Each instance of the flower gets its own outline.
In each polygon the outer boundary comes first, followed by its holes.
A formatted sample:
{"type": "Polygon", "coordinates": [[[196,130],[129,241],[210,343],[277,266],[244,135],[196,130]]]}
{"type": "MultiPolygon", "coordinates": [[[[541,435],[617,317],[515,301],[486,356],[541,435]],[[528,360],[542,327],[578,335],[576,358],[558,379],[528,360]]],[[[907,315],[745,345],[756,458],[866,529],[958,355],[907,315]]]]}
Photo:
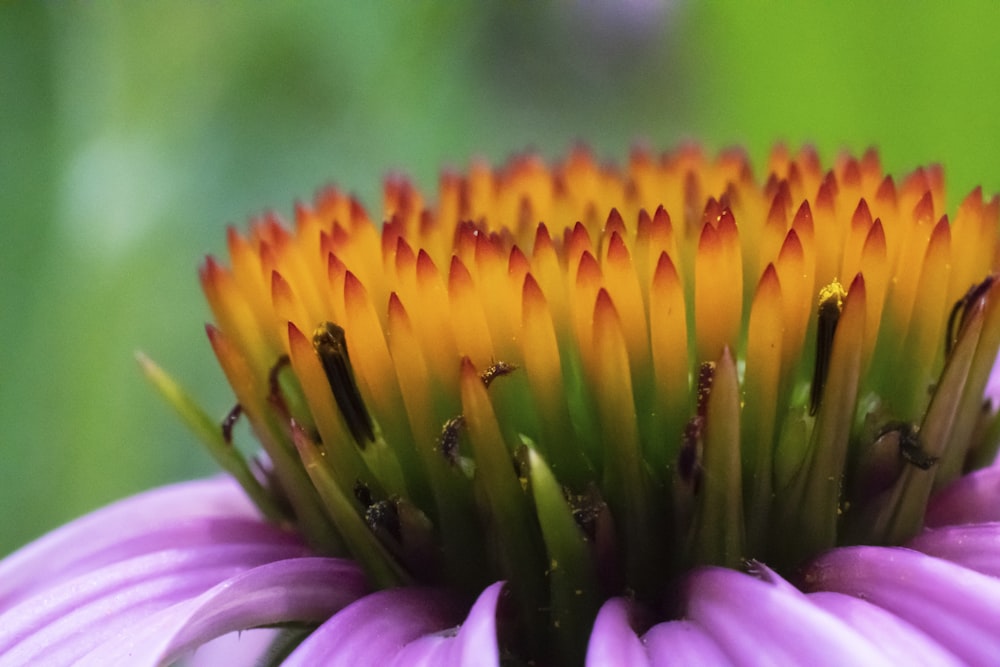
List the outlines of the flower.
{"type": "Polygon", "coordinates": [[[238,401],[220,427],[151,360],[140,358],[145,371],[233,478],[188,483],[146,493],[67,525],[0,562],[0,663],[157,664],[168,662],[227,632],[270,625],[317,630],[277,633],[271,651],[291,664],[689,664],[693,663],[984,664],[1000,652],[1000,467],[991,466],[1000,438],[996,405],[983,399],[1000,343],[1000,282],[996,281],[1000,200],[972,192],[948,219],[940,170],[920,168],[897,185],[871,152],[824,171],[813,151],[774,150],[762,184],[740,152],[709,158],[690,148],[659,156],[636,150],[625,170],[600,165],[582,148],[550,169],[536,156],[519,156],[498,172],[477,164],[465,175],[445,173],[433,207],[403,178],[387,182],[381,228],[356,201],[331,188],[296,210],[294,231],[268,214],[245,235],[229,230],[230,267],[209,257],[200,274],[215,320],[207,334],[238,401]],[[260,448],[234,442],[234,423],[244,415],[260,448]]]}

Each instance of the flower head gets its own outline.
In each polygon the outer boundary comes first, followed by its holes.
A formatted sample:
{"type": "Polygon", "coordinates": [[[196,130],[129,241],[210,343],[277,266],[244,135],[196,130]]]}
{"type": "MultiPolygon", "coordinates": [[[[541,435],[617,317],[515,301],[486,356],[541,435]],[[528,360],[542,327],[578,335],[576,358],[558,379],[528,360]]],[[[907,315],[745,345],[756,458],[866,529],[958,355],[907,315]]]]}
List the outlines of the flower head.
{"type": "MultiPolygon", "coordinates": [[[[827,172],[812,151],[773,151],[764,183],[755,178],[745,155],[728,151],[713,160],[691,148],[658,156],[637,150],[624,168],[603,166],[582,148],[552,167],[528,154],[495,171],[476,163],[466,175],[446,173],[431,204],[403,178],[386,183],[383,218],[374,221],[356,201],[331,188],[296,210],[293,230],[269,214],[245,234],[229,230],[229,266],[209,257],[200,274],[215,320],[207,334],[238,401],[220,429],[147,359],[145,368],[271,522],[300,536],[315,553],[355,559],[378,592],[340,613],[301,647],[300,661],[319,654],[390,603],[405,641],[452,624],[477,597],[468,621],[445,650],[427,638],[408,644],[408,656],[457,655],[489,645],[494,654],[563,665],[617,655],[734,656],[746,648],[798,659],[839,645],[838,660],[890,655],[869,632],[874,626],[901,637],[898,659],[927,643],[922,655],[969,657],[913,619],[899,620],[908,584],[883,581],[892,564],[946,583],[954,568],[990,569],[956,543],[991,544],[1000,529],[980,516],[981,536],[923,532],[930,494],[994,457],[1000,421],[984,393],[1000,343],[1000,282],[995,280],[1000,202],[973,191],[949,219],[940,170],[919,169],[899,183],[882,173],[876,154],[842,158],[827,172]],[[804,639],[747,633],[739,618],[758,611],[764,619],[794,614],[804,639]],[[878,548],[914,540],[915,549],[961,562],[941,569],[906,551],[878,548]],[[260,451],[233,442],[233,422],[248,419],[260,451]],[[635,633],[671,615],[679,604],[684,618],[652,626],[641,645],[635,633]],[[828,591],[863,594],[877,606],[828,591]],[[781,577],[795,580],[813,595],[803,595],[781,577]]],[[[988,495],[962,481],[933,510],[945,515],[970,494],[980,506],[988,495]]],[[[986,602],[997,585],[992,570],[962,581],[986,602]]],[[[965,618],[944,595],[937,608],[965,618]]]]}
{"type": "Polygon", "coordinates": [[[809,150],[794,158],[779,148],[771,157],[769,181],[759,185],[743,155],[729,152],[712,161],[693,149],[657,157],[637,151],[625,169],[602,166],[581,149],[550,170],[534,155],[516,158],[498,172],[476,164],[467,175],[445,174],[433,206],[403,179],[387,183],[381,229],[351,198],[328,189],[310,206],[297,207],[294,232],[267,216],[245,236],[230,231],[231,269],[209,258],[201,275],[217,324],[208,329],[212,344],[269,459],[264,491],[285,508],[285,518],[319,548],[356,557],[377,585],[440,583],[474,594],[495,580],[507,579],[527,626],[579,643],[604,597],[625,591],[654,602],[674,576],[697,564],[733,566],[751,557],[789,569],[839,543],[899,543],[917,533],[931,489],[952,480],[986,444],[973,437],[984,416],[981,398],[1000,339],[1000,299],[990,276],[996,253],[997,204],[973,193],[949,222],[939,170],[918,170],[898,186],[882,172],[874,152],[825,172],[809,150]]]}

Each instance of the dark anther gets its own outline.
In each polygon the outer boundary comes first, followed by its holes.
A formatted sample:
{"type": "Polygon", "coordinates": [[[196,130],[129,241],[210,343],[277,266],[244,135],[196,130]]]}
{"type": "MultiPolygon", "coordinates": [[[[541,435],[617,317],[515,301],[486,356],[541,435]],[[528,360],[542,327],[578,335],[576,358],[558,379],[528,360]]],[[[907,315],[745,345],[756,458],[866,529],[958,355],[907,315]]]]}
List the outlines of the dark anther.
{"type": "Polygon", "coordinates": [[[762,579],[764,575],[764,569],[761,562],[755,559],[750,558],[742,559],[742,567],[744,572],[749,575],[759,579],[762,579]]]}
{"type": "Polygon", "coordinates": [[[701,471],[701,450],[705,424],[707,416],[707,406],[713,384],[716,365],[714,362],[703,362],[699,368],[697,387],[697,401],[696,414],[686,423],[682,436],[682,441],[677,460],[678,470],[681,479],[692,486],[696,494],[700,483],[701,471]]]}
{"type": "Polygon", "coordinates": [[[694,491],[696,494],[700,485],[701,471],[701,450],[705,418],[703,415],[698,415],[689,420],[685,427],[680,450],[678,456],[678,470],[682,480],[692,485],[694,491]]]}
{"type": "Polygon", "coordinates": [[[369,506],[365,513],[365,519],[366,523],[373,532],[377,534],[384,531],[390,535],[396,542],[400,542],[401,536],[401,525],[396,505],[393,501],[382,500],[374,503],[369,506]]]}
{"type": "Polygon", "coordinates": [[[359,479],[355,481],[353,489],[354,496],[363,507],[368,508],[374,503],[370,489],[366,483],[359,479]]]}
{"type": "Polygon", "coordinates": [[[699,369],[697,392],[697,416],[703,419],[706,415],[708,400],[714,379],[714,374],[716,366],[714,362],[703,362],[699,369]]]}
{"type": "Polygon", "coordinates": [[[517,366],[503,361],[497,361],[480,373],[480,378],[484,385],[488,388],[496,378],[508,375],[517,369],[517,366]]]}
{"type": "Polygon", "coordinates": [[[775,572],[768,568],[765,564],[758,560],[750,558],[751,559],[743,559],[742,563],[745,573],[764,582],[773,584],[777,581],[775,572]]]}
{"type": "Polygon", "coordinates": [[[899,453],[905,461],[923,470],[928,470],[938,461],[938,457],[932,456],[925,452],[916,426],[907,422],[890,422],[879,432],[878,438],[890,432],[897,432],[899,440],[899,453]]]}
{"type": "Polygon", "coordinates": [[[227,444],[232,444],[233,433],[232,432],[236,422],[243,412],[241,404],[237,403],[229,412],[224,419],[221,425],[222,434],[224,439],[227,444]]]}
{"type": "Polygon", "coordinates": [[[374,427],[355,380],[349,358],[344,329],[332,322],[326,322],[314,332],[312,342],[322,364],[336,403],[355,441],[360,448],[364,448],[368,442],[374,442],[374,427]]]}
{"type": "Polygon", "coordinates": [[[593,541],[596,536],[596,524],[603,507],[603,503],[593,492],[584,494],[574,494],[568,487],[563,487],[563,495],[571,511],[573,518],[580,529],[589,540],[593,541]]]}
{"type": "Polygon", "coordinates": [[[974,303],[984,295],[996,280],[996,276],[990,274],[981,282],[971,286],[963,296],[954,305],[949,316],[946,329],[945,350],[946,356],[950,354],[957,341],[962,328],[965,324],[970,305],[974,303]]]}
{"type": "Polygon", "coordinates": [[[818,409],[829,372],[830,359],[832,352],[834,337],[846,294],[839,282],[835,281],[820,291],[820,301],[818,311],[816,353],[813,380],[811,385],[810,406],[810,415],[815,415],[818,409]]]}
{"type": "Polygon", "coordinates": [[[444,458],[452,465],[457,465],[459,457],[459,440],[461,432],[465,425],[465,419],[463,415],[458,415],[447,420],[443,426],[441,435],[439,439],[439,448],[444,458]]]}

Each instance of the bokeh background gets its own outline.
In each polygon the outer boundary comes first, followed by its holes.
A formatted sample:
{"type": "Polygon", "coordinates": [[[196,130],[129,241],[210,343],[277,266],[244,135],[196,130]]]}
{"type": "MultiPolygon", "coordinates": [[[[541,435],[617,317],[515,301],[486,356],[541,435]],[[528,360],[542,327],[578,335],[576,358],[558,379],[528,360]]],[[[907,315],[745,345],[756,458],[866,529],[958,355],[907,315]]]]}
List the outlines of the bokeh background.
{"type": "Polygon", "coordinates": [[[0,3],[0,555],[76,515],[149,486],[213,472],[211,461],[140,377],[132,353],[141,348],[181,379],[213,414],[224,415],[234,400],[212,358],[202,327],[209,315],[199,293],[195,271],[204,253],[223,253],[225,225],[241,225],[266,207],[289,214],[294,201],[333,181],[358,194],[377,212],[381,178],[400,170],[431,188],[441,166],[464,166],[473,155],[497,161],[529,146],[554,157],[583,140],[605,159],[623,158],[636,140],[664,148],[692,138],[713,150],[741,143],[761,165],[772,142],[814,143],[827,161],[840,150],[879,146],[886,167],[897,172],[937,160],[945,165],[952,207],[975,184],[1000,191],[1000,5],[994,2],[822,3],[562,0],[558,2],[393,2],[345,3],[119,1],[0,3]]]}

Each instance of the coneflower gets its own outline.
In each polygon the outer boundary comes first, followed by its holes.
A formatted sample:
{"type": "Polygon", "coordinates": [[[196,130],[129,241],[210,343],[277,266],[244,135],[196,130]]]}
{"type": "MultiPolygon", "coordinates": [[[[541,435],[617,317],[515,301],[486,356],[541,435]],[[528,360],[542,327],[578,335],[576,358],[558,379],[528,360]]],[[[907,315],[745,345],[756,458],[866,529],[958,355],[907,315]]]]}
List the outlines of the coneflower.
{"type": "Polygon", "coordinates": [[[333,188],[297,208],[292,229],[272,214],[228,236],[229,262],[207,258],[200,277],[215,319],[207,334],[235,394],[235,409],[221,422],[206,416],[170,377],[143,356],[142,367],[244,491],[222,478],[154,491],[68,525],[0,562],[0,663],[164,664],[227,632],[261,626],[292,626],[273,653],[290,664],[635,665],[698,664],[988,664],[1000,653],[1000,468],[991,467],[1000,437],[996,405],[983,397],[1000,344],[1000,283],[997,279],[1000,200],[972,192],[949,220],[940,169],[919,169],[898,183],[884,174],[874,151],[824,170],[814,151],[773,151],[762,183],[742,153],[727,151],[713,160],[690,148],[658,156],[637,150],[624,168],[601,165],[582,148],[551,168],[534,155],[519,156],[497,171],[477,163],[465,174],[445,173],[432,203],[402,178],[387,181],[381,219],[333,188]],[[259,447],[234,441],[234,422],[246,418],[259,447]]]}

